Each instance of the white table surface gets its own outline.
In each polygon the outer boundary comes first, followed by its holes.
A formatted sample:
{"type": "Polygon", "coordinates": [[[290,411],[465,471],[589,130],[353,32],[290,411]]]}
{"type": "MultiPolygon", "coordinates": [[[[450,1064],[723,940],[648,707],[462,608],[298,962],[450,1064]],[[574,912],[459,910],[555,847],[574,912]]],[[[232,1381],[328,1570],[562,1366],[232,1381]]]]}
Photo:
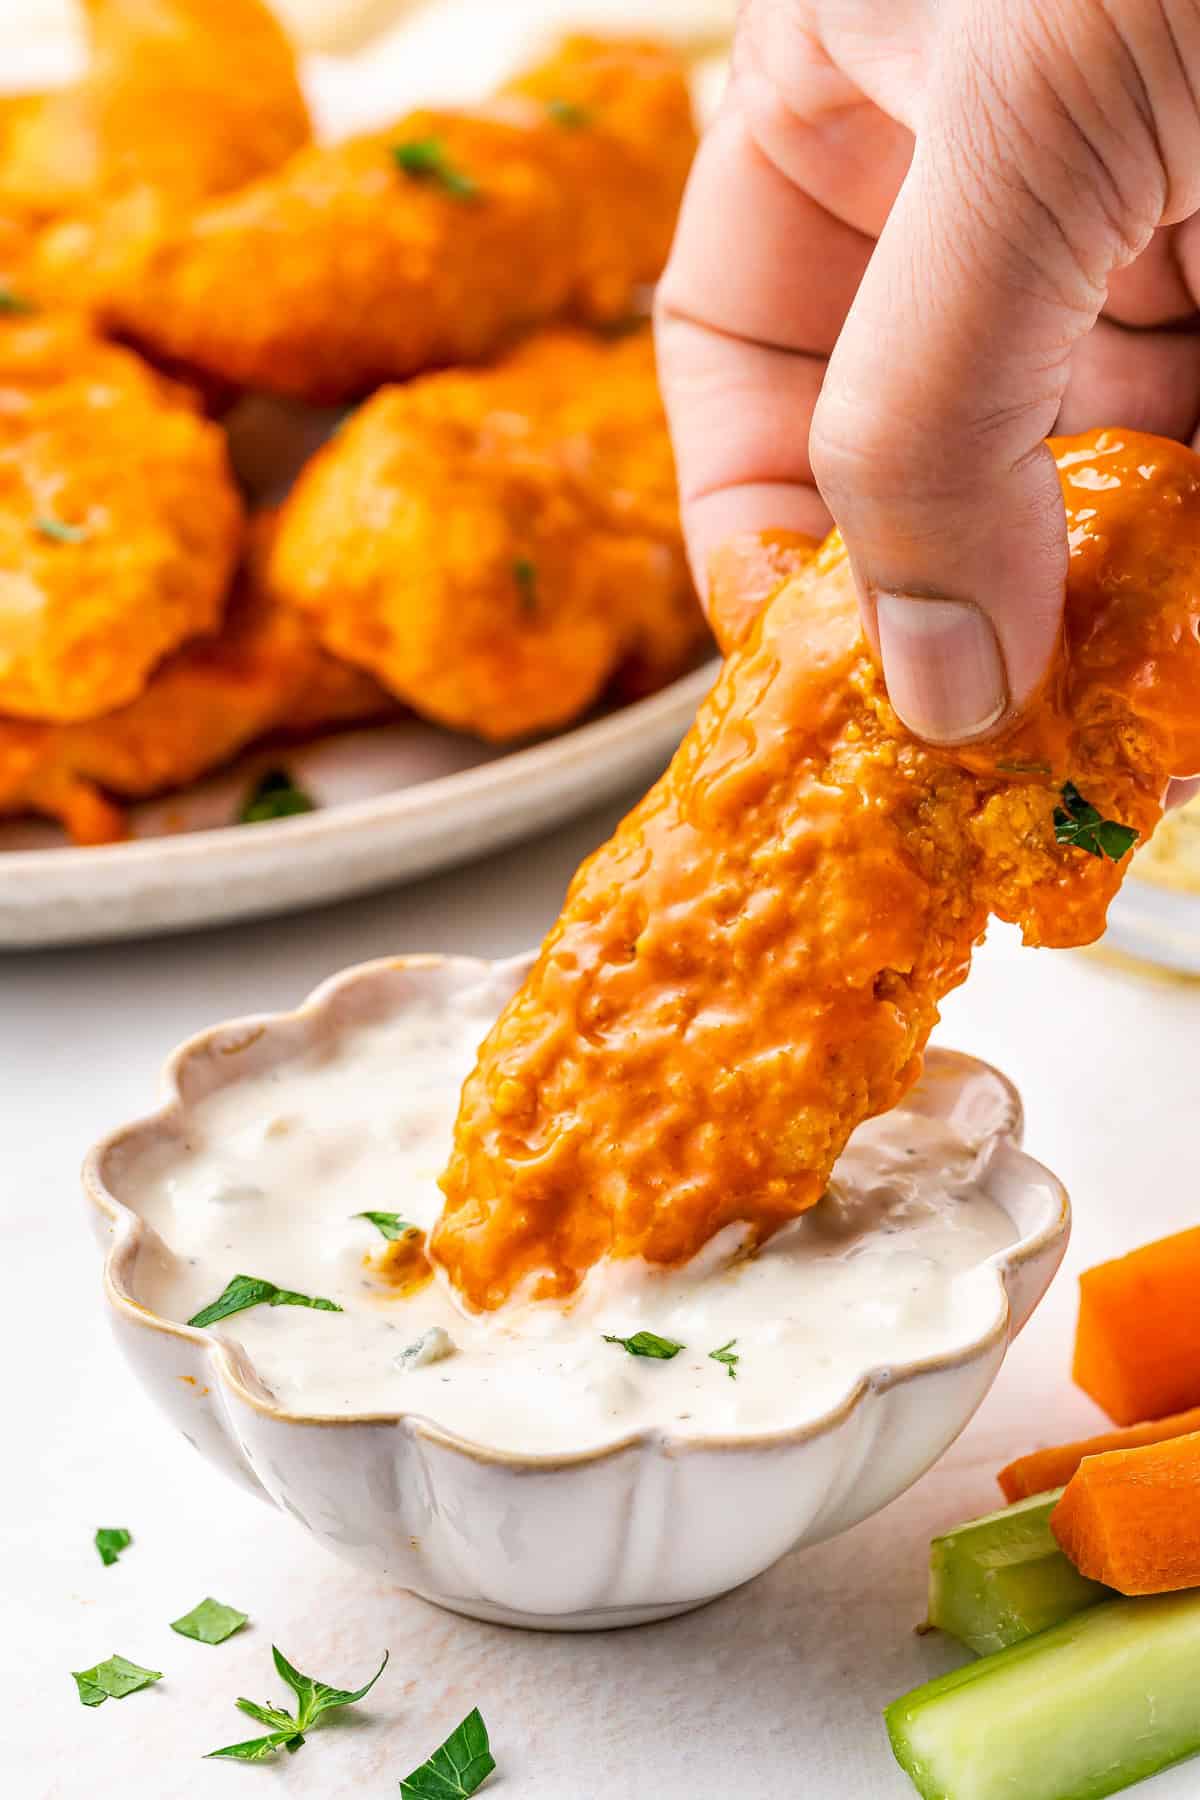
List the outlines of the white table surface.
{"type": "MultiPolygon", "coordinates": [[[[486,1715],[502,1773],[487,1791],[521,1800],[704,1800],[783,1795],[809,1800],[900,1800],[910,1789],[891,1761],[878,1714],[887,1700],[958,1659],[937,1637],[918,1638],[926,1541],[933,1530],[996,1504],[994,1470],[1014,1452],[1100,1423],[1066,1378],[1078,1268],[1151,1236],[1197,1221],[1195,1064],[1200,988],[1135,974],[1089,955],[1024,951],[999,931],[946,1011],[943,1039],[998,1062],[1026,1091],[1029,1148],[1059,1170],[1073,1192],[1077,1227],[1068,1265],[972,1426],[940,1466],[886,1512],[833,1543],[791,1558],[739,1593],[677,1622],[578,1638],[515,1632],[449,1617],[322,1553],[295,1523],[241,1493],[171,1433],[118,1361],[101,1310],[96,1259],[77,1192],[76,1167],[91,1138],[152,1102],[159,1061],[180,1037],[224,1015],[293,1004],[319,979],[345,963],[393,951],[432,949],[506,954],[532,941],[551,918],[572,867],[617,816],[612,811],[496,860],[402,891],[325,912],[223,933],[0,960],[0,1192],[5,1212],[2,1297],[6,1432],[0,1510],[4,1602],[1,1647],[0,1791],[13,1800],[209,1800],[210,1795],[385,1796],[475,1703],[486,1715]],[[392,1664],[367,1705],[314,1733],[300,1755],[254,1769],[198,1760],[205,1750],[253,1734],[232,1701],[278,1695],[268,1652],[273,1640],[303,1669],[341,1686],[361,1683],[388,1647],[392,1664]],[[116,1651],[166,1673],[158,1687],[92,1711],[80,1707],[69,1673],[116,1651]],[[253,1625],[222,1647],[197,1646],[166,1626],[208,1592],[251,1613],[253,1625]],[[116,1568],[102,1568],[90,1542],[97,1525],[127,1525],[136,1541],[116,1568]]],[[[1154,1800],[1197,1794],[1195,1765],[1158,1779],[1154,1800]]]]}

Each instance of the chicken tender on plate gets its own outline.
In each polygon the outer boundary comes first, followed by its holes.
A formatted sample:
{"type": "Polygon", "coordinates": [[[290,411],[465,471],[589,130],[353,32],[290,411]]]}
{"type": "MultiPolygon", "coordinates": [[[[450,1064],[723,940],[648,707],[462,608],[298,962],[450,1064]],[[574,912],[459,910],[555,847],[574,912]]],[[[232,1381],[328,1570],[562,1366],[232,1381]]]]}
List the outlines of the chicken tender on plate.
{"type": "Polygon", "coordinates": [[[492,368],[440,373],[376,395],[311,463],[284,507],[270,570],[276,592],[309,615],[327,648],[361,665],[424,716],[498,742],[561,726],[586,708],[614,678],[625,695],[648,692],[686,668],[706,635],[683,553],[670,445],[657,388],[650,333],[641,329],[612,341],[559,329],[536,336],[492,368]]]}
{"type": "Polygon", "coordinates": [[[89,35],[90,65],[82,81],[59,92],[10,100],[0,115],[0,205],[43,220],[57,218],[140,188],[154,189],[181,207],[232,190],[279,165],[309,139],[310,127],[290,45],[269,7],[260,0],[82,0],[89,35]]]}
{"type": "MultiPolygon", "coordinates": [[[[895,1104],[915,1081],[941,996],[963,980],[990,913],[1020,925],[1030,945],[1081,945],[1099,936],[1134,840],[1154,829],[1168,776],[1200,770],[1200,457],[1177,444],[1120,431],[1055,443],[1071,534],[1066,633],[1061,659],[1033,708],[1000,737],[958,754],[917,743],[895,717],[861,631],[852,576],[837,534],[783,582],[728,664],[665,777],[576,876],[563,911],[526,983],[496,1024],[465,1087],[432,1250],[470,1306],[491,1309],[518,1293],[567,1295],[604,1256],[679,1265],[725,1228],[751,1248],[817,1201],[854,1126],[895,1104]]],[[[739,588],[759,594],[784,559],[779,541],[717,562],[717,617],[745,623],[739,588]]]]}
{"type": "Polygon", "coordinates": [[[199,414],[188,391],[155,375],[133,353],[97,340],[74,318],[0,319],[0,713],[57,721],[84,719],[108,711],[136,697],[163,654],[218,623],[241,544],[242,514],[220,429],[199,414]]]}
{"type": "Polygon", "coordinates": [[[366,675],[339,662],[320,649],[310,629],[294,611],[273,602],[257,578],[255,557],[238,583],[222,633],[190,643],[162,664],[138,699],[107,716],[80,723],[53,726],[0,718],[0,815],[41,814],[61,821],[77,844],[101,844],[126,835],[125,813],[118,800],[146,797],[181,786],[222,764],[258,738],[281,733],[299,734],[384,716],[396,706],[366,675]]]}
{"type": "Polygon", "coordinates": [[[13,105],[0,120],[0,213],[40,229],[27,270],[30,286],[42,299],[103,315],[110,288],[130,282],[148,245],[202,202],[222,195],[275,168],[310,139],[310,126],[291,47],[269,8],[259,0],[84,0],[92,54],[87,75],[71,88],[13,105]]]}
{"type": "Polygon", "coordinates": [[[664,261],[695,139],[684,67],[668,52],[650,45],[577,38],[477,111],[417,112],[385,131],[302,152],[278,171],[166,232],[143,260],[129,262],[110,309],[116,326],[165,360],[234,384],[332,403],[436,365],[484,358],[523,328],[558,316],[605,323],[628,314],[639,286],[655,279],[664,261]]]}

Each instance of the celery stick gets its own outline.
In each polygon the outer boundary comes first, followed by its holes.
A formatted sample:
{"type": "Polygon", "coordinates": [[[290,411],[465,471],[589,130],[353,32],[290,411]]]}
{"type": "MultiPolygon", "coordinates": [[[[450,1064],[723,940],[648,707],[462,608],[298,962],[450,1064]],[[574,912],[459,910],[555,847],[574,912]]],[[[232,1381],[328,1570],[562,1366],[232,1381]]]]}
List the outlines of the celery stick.
{"type": "Polygon", "coordinates": [[[924,1800],[1100,1800],[1200,1750],[1200,1591],[1116,1600],[1090,1609],[1049,1630],[926,1684],[893,1703],[885,1715],[894,1753],[924,1800]]]}
{"type": "Polygon", "coordinates": [[[954,1636],[979,1655],[992,1653],[1057,1624],[1077,1612],[1112,1596],[1112,1590],[1081,1575],[1059,1548],[1048,1520],[1062,1489],[1032,1497],[961,1526],[933,1540],[930,1556],[928,1623],[954,1636]]]}

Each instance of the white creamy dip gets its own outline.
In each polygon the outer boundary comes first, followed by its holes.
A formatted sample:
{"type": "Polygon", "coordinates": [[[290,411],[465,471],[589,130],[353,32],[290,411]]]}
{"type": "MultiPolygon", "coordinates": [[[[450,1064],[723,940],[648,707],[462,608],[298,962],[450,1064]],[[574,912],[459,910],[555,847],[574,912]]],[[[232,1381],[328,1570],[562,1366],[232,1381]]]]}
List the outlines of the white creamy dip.
{"type": "Polygon", "coordinates": [[[325,1047],[226,1085],[189,1108],[187,1141],[149,1151],[126,1166],[122,1198],[153,1227],[138,1256],[134,1296],[152,1311],[182,1323],[218,1297],[236,1273],[340,1304],[343,1313],[261,1304],[210,1328],[242,1348],[264,1388],[287,1411],[308,1414],[416,1413],[477,1444],[518,1452],[568,1451],[610,1441],[652,1424],[684,1437],[782,1428],[814,1419],[842,1400],[867,1370],[966,1346],[997,1316],[1000,1290],[985,1260],[1017,1239],[1017,1227],[975,1180],[1001,1126],[1000,1105],[957,1109],[967,1120],[951,1126],[916,1093],[897,1111],[858,1130],[823,1201],[754,1257],[738,1260],[736,1234],[727,1232],[688,1267],[667,1273],[634,1262],[604,1264],[569,1304],[535,1303],[480,1317],[465,1315],[440,1278],[405,1297],[379,1282],[366,1260],[387,1248],[377,1228],[354,1214],[385,1210],[428,1229],[441,1209],[437,1178],[446,1161],[460,1086],[497,1006],[486,986],[460,995],[418,994],[384,1022],[344,1029],[325,1047]],[[604,1339],[641,1331],[685,1345],[671,1361],[636,1357],[604,1339]],[[736,1366],[711,1359],[731,1341],[736,1366]]]}

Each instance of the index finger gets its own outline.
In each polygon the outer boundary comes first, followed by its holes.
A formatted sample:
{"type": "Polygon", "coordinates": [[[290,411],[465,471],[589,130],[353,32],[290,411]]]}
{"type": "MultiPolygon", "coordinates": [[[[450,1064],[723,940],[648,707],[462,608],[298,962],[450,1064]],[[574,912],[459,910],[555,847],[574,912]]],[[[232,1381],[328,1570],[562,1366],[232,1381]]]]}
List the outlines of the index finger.
{"type": "Polygon", "coordinates": [[[871,253],[871,240],[824,210],[783,175],[759,148],[735,103],[721,114],[701,145],[684,201],[671,258],[659,287],[657,321],[659,369],[676,452],[684,526],[698,588],[705,593],[708,554],[716,545],[735,535],[772,527],[823,536],[830,520],[813,482],[808,453],[809,426],[828,356],[871,253]]]}

